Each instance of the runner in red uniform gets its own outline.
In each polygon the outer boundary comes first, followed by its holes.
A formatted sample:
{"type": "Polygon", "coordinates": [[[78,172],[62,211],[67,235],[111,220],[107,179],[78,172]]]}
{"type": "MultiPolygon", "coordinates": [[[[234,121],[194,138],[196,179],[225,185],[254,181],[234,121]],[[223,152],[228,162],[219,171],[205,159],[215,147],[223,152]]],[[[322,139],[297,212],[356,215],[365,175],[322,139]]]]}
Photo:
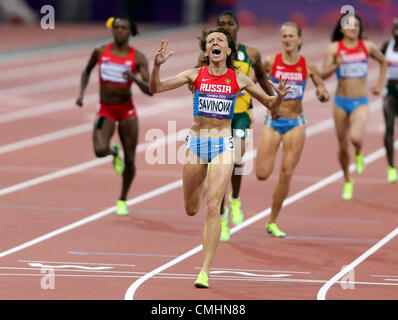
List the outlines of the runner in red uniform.
{"type": "Polygon", "coordinates": [[[134,81],[145,94],[152,95],[149,91],[149,73],[147,60],[144,54],[129,45],[129,37],[137,34],[136,24],[127,17],[118,17],[111,20],[108,26],[112,28],[114,42],[97,47],[93,52],[88,63],[81,76],[80,93],[76,103],[79,107],[83,106],[83,96],[88,83],[91,72],[97,63],[99,64],[100,92],[100,103],[95,122],[93,136],[94,150],[97,157],[113,156],[113,165],[117,173],[122,174],[122,190],[117,205],[117,215],[125,215],[129,214],[126,202],[127,195],[135,175],[135,153],[138,137],[138,118],[132,97],[131,86],[134,81]],[[118,131],[124,154],[124,163],[120,154],[120,147],[117,143],[110,146],[110,141],[116,129],[116,123],[118,123],[118,131]],[[141,75],[138,78],[137,72],[141,75]]]}
{"type": "Polygon", "coordinates": [[[299,161],[304,144],[306,120],[303,110],[302,101],[307,80],[309,76],[316,87],[316,94],[318,99],[323,102],[329,100],[329,95],[322,81],[315,65],[300,55],[299,51],[301,46],[301,29],[294,23],[288,22],[283,24],[280,31],[283,48],[283,52],[266,58],[264,62],[264,68],[266,72],[271,74],[271,80],[274,81],[280,77],[287,78],[291,93],[286,95],[280,107],[280,117],[273,120],[270,113],[266,114],[258,149],[256,161],[256,175],[259,180],[266,180],[272,172],[276,154],[282,141],[283,146],[281,170],[278,183],[273,195],[272,208],[271,214],[266,225],[266,231],[275,237],[286,237],[285,233],[278,228],[276,221],[284,201],[288,194],[294,170],[299,161]]]}
{"type": "Polygon", "coordinates": [[[197,213],[201,205],[202,200],[207,196],[205,224],[203,230],[203,262],[201,270],[195,283],[195,287],[204,288],[209,287],[208,278],[210,268],[221,235],[220,207],[227,185],[230,180],[234,163],[233,157],[234,151],[231,124],[234,111],[236,97],[240,90],[245,90],[269,109],[275,110],[288,92],[289,87],[279,81],[279,85],[272,84],[277,94],[271,97],[262,90],[245,74],[235,71],[233,62],[236,58],[236,44],[226,29],[218,28],[203,32],[200,41],[200,46],[204,54],[200,67],[184,71],[176,76],[166,80],[160,80],[160,66],[167,61],[172,52],[166,54],[167,41],[163,41],[159,50],[156,54],[150,80],[150,90],[155,93],[174,89],[187,84],[194,88],[193,112],[194,120],[186,140],[185,162],[183,168],[183,189],[185,209],[187,214],[192,216],[197,213]]]}
{"type": "Polygon", "coordinates": [[[368,61],[368,57],[375,59],[380,65],[379,75],[377,84],[372,88],[373,94],[377,95],[381,93],[384,83],[387,66],[387,63],[382,53],[379,51],[374,43],[367,40],[362,40],[363,29],[363,25],[359,16],[351,17],[354,23],[351,25],[345,23],[347,16],[342,15],[339,20],[332,35],[332,42],[328,47],[321,75],[323,79],[327,79],[336,72],[337,76],[338,82],[334,103],[333,114],[339,146],[338,158],[344,174],[344,178],[345,182],[343,187],[342,198],[348,200],[353,198],[353,193],[354,181],[350,178],[349,167],[350,159],[349,152],[350,142],[354,147],[356,170],[359,175],[364,171],[365,165],[362,151],[365,126],[368,117],[369,101],[367,91],[368,61]]]}

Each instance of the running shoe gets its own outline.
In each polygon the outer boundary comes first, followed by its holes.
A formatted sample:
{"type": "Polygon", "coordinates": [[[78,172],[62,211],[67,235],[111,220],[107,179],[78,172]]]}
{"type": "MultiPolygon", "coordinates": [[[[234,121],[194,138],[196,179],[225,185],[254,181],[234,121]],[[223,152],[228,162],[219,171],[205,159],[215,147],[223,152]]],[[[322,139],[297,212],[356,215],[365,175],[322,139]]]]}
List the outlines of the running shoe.
{"type": "Polygon", "coordinates": [[[353,186],[355,184],[351,181],[349,182],[345,182],[343,188],[342,198],[345,200],[349,200],[353,198],[353,186]]]}
{"type": "Polygon", "coordinates": [[[230,233],[228,215],[229,217],[229,211],[228,207],[224,206],[224,212],[223,217],[219,218],[221,219],[221,230],[220,241],[225,242],[227,242],[230,238],[230,233]]]}
{"type": "Polygon", "coordinates": [[[208,288],[209,286],[208,280],[208,276],[205,272],[201,271],[199,274],[197,279],[194,284],[196,288],[208,288]]]}
{"type": "Polygon", "coordinates": [[[122,175],[124,170],[124,164],[121,158],[120,153],[120,146],[118,143],[114,143],[112,146],[117,152],[117,154],[113,156],[113,165],[114,169],[118,174],[122,175]]]}
{"type": "Polygon", "coordinates": [[[275,237],[285,237],[286,235],[285,233],[280,230],[276,224],[277,223],[267,223],[266,228],[268,233],[275,237]]]}
{"type": "Polygon", "coordinates": [[[241,203],[240,198],[235,199],[233,198],[232,197],[232,193],[231,191],[229,195],[229,199],[231,210],[231,219],[234,225],[236,226],[242,223],[244,219],[244,215],[242,210],[241,207],[241,203]]]}
{"type": "Polygon", "coordinates": [[[387,181],[390,183],[397,182],[398,180],[397,172],[396,168],[389,166],[388,165],[387,176],[387,181]]]}
{"type": "Polygon", "coordinates": [[[118,200],[117,203],[117,209],[116,213],[121,216],[128,215],[129,213],[127,204],[125,200],[118,200]]]}
{"type": "Polygon", "coordinates": [[[363,172],[365,168],[364,160],[363,155],[362,153],[358,155],[355,155],[356,170],[358,175],[361,175],[363,172]]]}

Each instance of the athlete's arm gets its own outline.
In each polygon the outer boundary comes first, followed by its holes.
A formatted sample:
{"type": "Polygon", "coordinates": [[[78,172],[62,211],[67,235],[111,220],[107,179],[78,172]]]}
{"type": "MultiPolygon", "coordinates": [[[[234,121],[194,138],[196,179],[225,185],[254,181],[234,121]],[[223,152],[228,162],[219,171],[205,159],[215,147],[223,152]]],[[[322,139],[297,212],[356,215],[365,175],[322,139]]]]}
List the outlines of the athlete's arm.
{"type": "Polygon", "coordinates": [[[269,95],[271,96],[274,94],[271,86],[268,81],[269,80],[267,75],[264,71],[263,64],[262,66],[261,56],[260,52],[256,49],[254,48],[246,47],[247,53],[253,64],[253,70],[254,70],[257,81],[265,92],[269,95]]]}
{"type": "Polygon", "coordinates": [[[145,55],[139,51],[135,49],[135,57],[137,69],[141,76],[141,79],[137,77],[137,76],[130,71],[127,71],[123,73],[124,76],[129,80],[130,80],[134,81],[145,94],[149,95],[153,95],[149,90],[149,74],[148,63],[145,55]]]}
{"type": "Polygon", "coordinates": [[[313,82],[316,87],[316,93],[317,97],[321,102],[325,102],[329,100],[329,94],[324,84],[317,68],[316,65],[307,59],[306,61],[308,74],[311,78],[313,82]]]}
{"type": "Polygon", "coordinates": [[[76,104],[81,107],[83,106],[83,99],[85,90],[88,84],[91,72],[96,65],[100,56],[105,48],[105,46],[101,46],[94,49],[90,58],[86,66],[81,75],[80,88],[79,96],[78,97],[76,101],[76,104]]]}
{"type": "Polygon", "coordinates": [[[380,50],[383,54],[384,55],[385,55],[388,45],[389,41],[385,41],[382,45],[380,50]]]}
{"type": "Polygon", "coordinates": [[[151,74],[150,78],[149,85],[150,92],[155,93],[161,92],[174,89],[179,87],[185,84],[192,84],[197,76],[199,69],[192,69],[182,72],[176,76],[172,78],[162,81],[160,79],[160,68],[161,64],[165,63],[169,57],[174,53],[172,52],[166,54],[166,50],[168,42],[166,39],[166,41],[162,40],[160,48],[156,54],[154,60],[154,65],[151,74]]]}
{"type": "Polygon", "coordinates": [[[377,83],[376,85],[372,87],[372,90],[373,94],[378,95],[381,93],[383,88],[386,75],[387,65],[387,61],[384,56],[382,52],[378,49],[374,43],[369,41],[364,41],[366,47],[370,56],[374,59],[379,62],[380,66],[379,78],[377,83]]]}
{"type": "Polygon", "coordinates": [[[272,70],[272,67],[275,61],[275,55],[271,55],[273,56],[267,56],[264,61],[263,65],[264,71],[268,74],[270,74],[272,70]]]}
{"type": "Polygon", "coordinates": [[[328,47],[326,54],[325,61],[324,59],[323,69],[321,73],[321,77],[322,79],[326,79],[328,78],[336,72],[339,67],[342,60],[341,56],[336,56],[338,46],[338,42],[332,42],[328,47]]]}
{"type": "Polygon", "coordinates": [[[288,88],[289,90],[290,86],[286,86],[287,82],[287,78],[282,84],[281,78],[278,85],[273,84],[269,79],[268,81],[276,91],[277,95],[273,96],[269,95],[259,88],[255,84],[248,76],[240,72],[236,72],[238,85],[241,90],[246,90],[250,95],[256,99],[266,107],[273,111],[277,109],[282,102],[284,97],[289,93],[288,88]]]}

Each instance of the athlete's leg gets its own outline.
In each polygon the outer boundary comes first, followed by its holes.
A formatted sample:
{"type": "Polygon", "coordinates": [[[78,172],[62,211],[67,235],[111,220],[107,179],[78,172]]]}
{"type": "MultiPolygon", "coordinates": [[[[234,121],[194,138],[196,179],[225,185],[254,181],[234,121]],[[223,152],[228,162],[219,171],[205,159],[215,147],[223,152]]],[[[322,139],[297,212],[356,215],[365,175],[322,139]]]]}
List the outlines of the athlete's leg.
{"type": "Polygon", "coordinates": [[[220,238],[221,228],[219,213],[220,205],[231,176],[233,168],[233,150],[227,150],[217,156],[212,160],[208,175],[208,188],[207,195],[206,218],[205,225],[203,231],[203,260],[202,271],[208,274],[209,273],[211,264],[220,238]]]}
{"type": "Polygon", "coordinates": [[[232,173],[231,179],[232,191],[232,197],[234,198],[238,198],[240,193],[240,189],[242,180],[242,176],[241,172],[243,167],[242,159],[245,153],[245,139],[238,138],[234,138],[235,150],[235,160],[234,169],[232,173]]]}
{"type": "Polygon", "coordinates": [[[138,138],[138,119],[139,118],[135,117],[124,119],[119,122],[118,131],[121,142],[123,147],[124,153],[124,166],[122,187],[121,194],[119,200],[126,200],[127,195],[135,175],[136,170],[135,163],[135,154],[138,138]]]}
{"type": "Polygon", "coordinates": [[[273,195],[272,209],[270,217],[268,223],[270,224],[275,222],[280,211],[282,206],[283,202],[287,196],[290,189],[290,184],[293,173],[296,166],[300,158],[303,149],[305,138],[305,126],[297,126],[286,133],[282,137],[283,145],[281,170],[279,180],[276,188],[273,195]]]}
{"type": "Polygon", "coordinates": [[[369,109],[368,105],[362,105],[354,110],[349,117],[350,126],[350,130],[349,134],[351,142],[354,146],[355,150],[355,155],[361,154],[363,145],[363,140],[365,127],[368,115],[368,109],[369,109]]]}
{"type": "Polygon", "coordinates": [[[274,166],[275,157],[279,147],[282,137],[277,131],[272,128],[267,126],[263,126],[260,139],[258,146],[256,161],[256,170],[255,168],[256,175],[259,180],[264,180],[268,178],[271,174],[274,166]]]}
{"type": "Polygon", "coordinates": [[[191,150],[187,149],[185,152],[185,162],[183,166],[183,186],[184,200],[185,210],[188,216],[192,216],[196,214],[199,210],[203,199],[207,191],[207,171],[208,167],[207,163],[203,163],[200,158],[195,155],[191,150]]]}
{"type": "Polygon", "coordinates": [[[346,182],[350,182],[350,177],[348,169],[350,160],[349,151],[349,141],[348,137],[349,129],[349,119],[348,115],[345,111],[338,107],[334,105],[333,111],[333,115],[335,124],[335,128],[339,146],[338,157],[340,164],[344,174],[344,178],[346,182]]]}
{"type": "Polygon", "coordinates": [[[98,157],[105,157],[109,155],[116,155],[116,150],[110,146],[110,141],[114,133],[115,129],[115,122],[107,117],[102,116],[96,118],[94,125],[93,136],[93,143],[95,155],[98,157]]]}
{"type": "Polygon", "coordinates": [[[398,109],[398,104],[396,99],[392,96],[388,96],[384,98],[383,105],[385,124],[384,145],[386,150],[387,160],[389,166],[394,168],[394,150],[393,145],[394,137],[395,117],[397,116],[396,112],[398,109]]]}

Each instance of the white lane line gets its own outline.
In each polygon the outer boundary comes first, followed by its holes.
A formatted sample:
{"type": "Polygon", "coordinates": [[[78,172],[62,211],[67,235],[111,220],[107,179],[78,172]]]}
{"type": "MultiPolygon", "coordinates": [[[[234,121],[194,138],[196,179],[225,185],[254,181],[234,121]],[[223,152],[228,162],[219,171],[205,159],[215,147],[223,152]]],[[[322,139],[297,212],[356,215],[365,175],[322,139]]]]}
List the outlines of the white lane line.
{"type": "MultiPolygon", "coordinates": [[[[239,271],[258,272],[262,272],[281,273],[302,274],[311,274],[311,272],[296,271],[278,270],[267,270],[249,269],[245,269],[227,268],[213,267],[210,269],[215,270],[220,270],[239,271]]],[[[199,270],[202,268],[200,267],[195,267],[195,269],[199,270]]]]}
{"type": "Polygon", "coordinates": [[[317,295],[317,300],[326,300],[326,295],[330,287],[340,279],[348,273],[362,262],[367,258],[378,250],[384,245],[390,241],[398,235],[398,227],[397,227],[377,243],[348,265],[346,266],[338,273],[329,280],[322,286],[317,295]]]}
{"type": "Polygon", "coordinates": [[[267,277],[276,278],[289,277],[292,275],[288,274],[257,274],[248,272],[238,271],[220,270],[213,270],[215,271],[210,271],[210,274],[213,275],[226,274],[224,273],[230,274],[230,273],[239,275],[243,276],[256,277],[267,277]]]}
{"type": "MultiPolygon", "coordinates": [[[[76,99],[66,99],[62,100],[59,100],[41,105],[23,109],[8,113],[0,115],[0,123],[6,123],[18,120],[40,116],[45,114],[49,114],[68,109],[78,108],[75,103],[76,99]]],[[[98,93],[94,93],[92,94],[87,94],[84,99],[85,105],[91,104],[98,103],[98,93]]]]}
{"type": "MultiPolygon", "coordinates": [[[[178,257],[148,273],[134,282],[128,289],[125,294],[125,300],[133,300],[136,291],[142,283],[164,270],[169,268],[190,257],[202,250],[203,246],[199,245],[178,257]]],[[[343,172],[340,170],[333,174],[306,188],[287,198],[283,203],[283,207],[287,206],[327,186],[343,177],[343,172]]],[[[266,210],[258,213],[230,230],[231,234],[233,234],[262,219],[271,213],[271,208],[267,208],[266,210]]],[[[385,150],[384,147],[363,158],[366,164],[368,164],[377,160],[385,155],[385,150]]],[[[351,164],[349,168],[350,172],[355,171],[355,165],[351,164]]],[[[395,143],[395,148],[398,148],[398,139],[395,143]]]]}
{"type": "MultiPolygon", "coordinates": [[[[91,131],[93,128],[93,122],[83,124],[63,129],[53,132],[45,134],[28,139],[26,139],[0,146],[0,154],[3,154],[42,144],[77,135],[85,133],[91,131]]],[[[166,113],[168,113],[171,111],[183,108],[192,100],[188,97],[179,98],[173,99],[173,102],[165,101],[149,105],[138,112],[138,118],[147,118],[166,113]]]]}
{"type": "MultiPolygon", "coordinates": [[[[39,243],[66,232],[101,218],[115,212],[116,210],[116,206],[113,206],[97,213],[80,220],[68,225],[55,230],[51,232],[24,243],[18,246],[0,253],[0,258],[4,257],[8,255],[19,251],[39,243]]],[[[132,199],[127,201],[127,204],[130,206],[142,202],[146,200],[160,195],[182,186],[182,179],[178,180],[151,191],[143,194],[132,199]]]]}
{"type": "Polygon", "coordinates": [[[77,265],[47,265],[40,263],[36,263],[30,262],[32,263],[28,263],[31,267],[42,268],[62,269],[66,269],[69,268],[71,269],[88,270],[96,271],[101,270],[106,270],[114,268],[112,267],[104,267],[101,266],[97,267],[93,267],[77,265]]]}
{"type": "MultiPolygon", "coordinates": [[[[104,158],[100,158],[81,163],[77,165],[63,169],[57,171],[52,173],[48,174],[35,178],[7,187],[0,189],[0,196],[2,196],[15,192],[50,181],[70,175],[78,173],[107,163],[112,161],[112,157],[108,157],[104,158]]],[[[147,150],[147,148],[158,147],[168,144],[171,141],[176,141],[177,137],[178,137],[188,129],[183,129],[175,133],[170,134],[167,136],[159,139],[153,142],[145,142],[138,145],[136,151],[137,154],[141,153],[147,150]]]]}
{"type": "Polygon", "coordinates": [[[18,260],[18,262],[27,263],[31,263],[29,262],[36,263],[43,263],[62,264],[70,264],[85,265],[89,265],[114,266],[118,266],[135,267],[135,265],[127,264],[117,264],[101,263],[97,263],[79,262],[62,262],[56,261],[30,260],[18,260]]]}

